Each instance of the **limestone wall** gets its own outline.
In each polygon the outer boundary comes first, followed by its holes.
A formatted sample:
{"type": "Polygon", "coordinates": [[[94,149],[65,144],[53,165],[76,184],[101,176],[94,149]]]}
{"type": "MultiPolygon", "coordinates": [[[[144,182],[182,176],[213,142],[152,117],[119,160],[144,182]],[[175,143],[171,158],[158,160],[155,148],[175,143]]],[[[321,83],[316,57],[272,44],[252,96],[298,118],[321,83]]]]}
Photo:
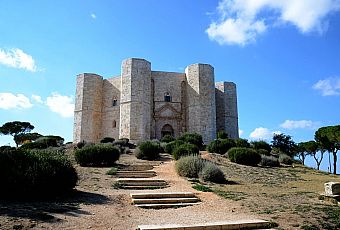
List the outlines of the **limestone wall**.
{"type": "Polygon", "coordinates": [[[228,134],[230,138],[239,138],[238,117],[237,101],[237,97],[236,84],[232,82],[219,82],[215,84],[216,88],[216,119],[217,131],[223,130],[228,134]]]}
{"type": "Polygon", "coordinates": [[[120,104],[121,84],[121,77],[117,77],[103,80],[103,85],[102,112],[102,137],[112,137],[117,140],[119,137],[120,104]],[[114,106],[114,100],[116,100],[115,104],[114,106]]]}
{"type": "Polygon", "coordinates": [[[120,109],[120,132],[119,134],[120,138],[126,137],[132,141],[145,140],[150,139],[151,129],[151,63],[143,59],[130,58],[122,62],[121,92],[120,109]]]}
{"type": "Polygon", "coordinates": [[[75,113],[74,136],[74,142],[78,142],[84,140],[90,142],[96,142],[100,140],[101,136],[102,107],[102,89],[103,81],[101,76],[94,74],[85,73],[77,76],[76,102],[75,107],[75,113]]]}
{"type": "Polygon", "coordinates": [[[185,69],[188,84],[187,91],[187,122],[188,132],[195,132],[201,134],[205,143],[207,143],[216,138],[216,112],[215,95],[214,74],[214,70],[212,66],[205,64],[194,64],[189,66],[185,69]]]}

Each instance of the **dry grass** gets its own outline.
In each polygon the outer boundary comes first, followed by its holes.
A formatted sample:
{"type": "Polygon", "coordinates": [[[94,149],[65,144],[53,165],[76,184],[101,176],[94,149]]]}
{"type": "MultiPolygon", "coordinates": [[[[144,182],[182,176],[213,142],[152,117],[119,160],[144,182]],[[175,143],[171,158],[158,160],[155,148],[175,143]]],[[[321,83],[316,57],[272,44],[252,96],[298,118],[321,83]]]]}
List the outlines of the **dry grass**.
{"type": "Polygon", "coordinates": [[[335,181],[340,182],[340,177],[322,172],[299,165],[292,167],[268,168],[243,166],[233,163],[219,155],[205,153],[202,156],[218,164],[225,174],[227,179],[236,183],[220,186],[212,185],[211,187],[215,192],[223,197],[239,202],[243,206],[265,219],[271,219],[279,224],[281,229],[340,229],[340,210],[339,206],[319,200],[319,195],[324,189],[324,183],[330,181],[335,181]]]}

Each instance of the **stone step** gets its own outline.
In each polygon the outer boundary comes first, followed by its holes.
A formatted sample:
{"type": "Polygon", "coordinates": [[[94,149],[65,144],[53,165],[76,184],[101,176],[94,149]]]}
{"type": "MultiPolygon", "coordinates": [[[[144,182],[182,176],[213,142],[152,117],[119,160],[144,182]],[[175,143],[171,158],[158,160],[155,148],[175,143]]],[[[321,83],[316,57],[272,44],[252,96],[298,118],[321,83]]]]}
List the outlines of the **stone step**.
{"type": "Polygon", "coordinates": [[[201,201],[196,197],[192,198],[161,198],[143,199],[132,199],[132,203],[135,204],[166,204],[183,203],[193,203],[201,201]]]}
{"type": "MultiPolygon", "coordinates": [[[[140,208],[153,209],[160,209],[171,208],[184,207],[198,204],[196,203],[169,203],[165,204],[139,204],[133,205],[140,208]]],[[[162,229],[164,228],[159,228],[162,229]]]]}
{"type": "Polygon", "coordinates": [[[147,182],[141,182],[135,181],[137,182],[123,182],[125,183],[119,182],[119,183],[124,186],[165,186],[168,184],[165,181],[161,182],[156,181],[152,182],[153,181],[147,182]]]}
{"type": "Polygon", "coordinates": [[[144,199],[161,198],[182,198],[191,197],[195,197],[195,194],[191,192],[165,192],[163,193],[131,193],[130,196],[134,199],[144,199]]]}
{"type": "Polygon", "coordinates": [[[238,229],[259,229],[268,228],[270,224],[268,221],[260,220],[235,220],[233,221],[226,221],[220,222],[206,223],[190,225],[178,225],[174,224],[164,225],[139,225],[137,229],[142,230],[161,230],[159,229],[166,230],[183,230],[187,229],[194,230],[199,230],[203,229],[212,230],[217,230],[238,229]]]}
{"type": "Polygon", "coordinates": [[[117,173],[117,175],[116,173],[117,177],[122,178],[149,178],[154,177],[157,175],[149,174],[121,174],[117,173]]]}
{"type": "Polygon", "coordinates": [[[150,183],[155,182],[166,182],[162,179],[152,179],[144,178],[146,179],[142,178],[118,178],[118,182],[123,184],[126,183],[126,184],[132,182],[130,183],[135,183],[152,182],[150,183]]]}
{"type": "Polygon", "coordinates": [[[118,170],[117,174],[118,173],[132,173],[130,174],[138,173],[147,173],[156,174],[156,172],[154,171],[142,170],[144,171],[136,171],[122,170],[118,170]]]}
{"type": "Polygon", "coordinates": [[[137,185],[122,185],[121,187],[122,189],[137,190],[146,190],[161,189],[166,187],[166,185],[162,186],[149,186],[139,185],[141,186],[137,185]]]}

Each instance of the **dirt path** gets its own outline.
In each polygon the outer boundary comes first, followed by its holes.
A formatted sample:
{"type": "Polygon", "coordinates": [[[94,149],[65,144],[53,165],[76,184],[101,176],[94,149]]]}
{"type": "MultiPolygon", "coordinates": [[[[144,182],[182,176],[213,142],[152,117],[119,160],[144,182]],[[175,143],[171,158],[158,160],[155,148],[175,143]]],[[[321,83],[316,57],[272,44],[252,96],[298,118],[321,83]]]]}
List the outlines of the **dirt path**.
{"type": "MultiPolygon", "coordinates": [[[[4,205],[0,211],[0,229],[111,229],[124,230],[133,229],[142,224],[189,224],[250,218],[257,218],[252,213],[240,205],[231,200],[223,199],[212,193],[208,192],[206,193],[197,191],[191,188],[191,184],[185,179],[180,177],[176,174],[173,161],[168,161],[164,162],[153,162],[151,163],[161,164],[154,169],[158,174],[156,178],[161,178],[167,181],[170,186],[164,189],[152,190],[152,192],[181,191],[195,192],[202,201],[200,204],[181,208],[156,210],[150,209],[142,209],[131,205],[131,201],[129,196],[130,192],[145,192],[149,190],[132,191],[112,188],[112,184],[118,179],[105,174],[109,168],[77,168],[80,177],[80,181],[77,190],[81,192],[76,195],[76,198],[69,201],[50,203],[40,203],[41,207],[35,203],[17,204],[10,204],[4,205]],[[23,208],[26,204],[27,208],[23,208]],[[39,213],[38,217],[35,213],[39,213]]],[[[126,164],[148,164],[148,162],[137,160],[131,155],[123,155],[119,162],[126,164]]]]}

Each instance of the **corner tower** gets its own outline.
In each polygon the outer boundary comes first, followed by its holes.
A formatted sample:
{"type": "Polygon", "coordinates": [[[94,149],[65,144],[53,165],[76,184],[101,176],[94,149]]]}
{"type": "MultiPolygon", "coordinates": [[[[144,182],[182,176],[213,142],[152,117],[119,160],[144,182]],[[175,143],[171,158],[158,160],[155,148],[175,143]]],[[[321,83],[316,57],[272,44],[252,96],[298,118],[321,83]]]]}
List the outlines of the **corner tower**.
{"type": "Polygon", "coordinates": [[[122,61],[121,82],[121,89],[120,112],[120,123],[119,138],[128,138],[132,141],[146,140],[150,139],[151,131],[151,63],[143,59],[131,58],[122,61]]]}
{"type": "Polygon", "coordinates": [[[239,138],[238,117],[237,101],[237,97],[236,84],[232,82],[217,82],[216,85],[216,106],[217,110],[216,112],[216,116],[217,132],[222,130],[228,133],[229,137],[234,139],[239,138]]]}
{"type": "Polygon", "coordinates": [[[103,82],[102,77],[96,74],[85,73],[77,75],[77,82],[75,102],[74,121],[74,126],[73,139],[75,143],[82,141],[93,142],[98,142],[101,137],[102,99],[102,88],[103,82]]]}
{"type": "Polygon", "coordinates": [[[195,132],[201,134],[203,138],[204,144],[209,142],[216,138],[216,113],[215,96],[214,73],[214,69],[211,65],[205,64],[194,64],[187,67],[185,71],[187,80],[187,109],[186,107],[187,115],[187,128],[188,132],[195,132]]]}

